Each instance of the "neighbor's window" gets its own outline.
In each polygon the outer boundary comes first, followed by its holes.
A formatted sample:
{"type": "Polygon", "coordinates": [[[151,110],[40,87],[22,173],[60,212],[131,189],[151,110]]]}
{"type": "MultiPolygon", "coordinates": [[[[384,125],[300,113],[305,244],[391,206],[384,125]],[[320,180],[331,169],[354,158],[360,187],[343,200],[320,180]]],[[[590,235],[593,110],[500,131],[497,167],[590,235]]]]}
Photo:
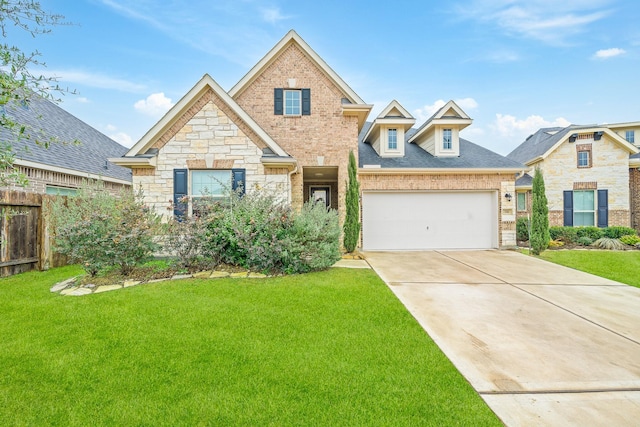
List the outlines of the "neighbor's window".
{"type": "Polygon", "coordinates": [[[520,193],[517,193],[517,207],[516,205],[517,211],[525,211],[527,210],[526,203],[526,193],[522,192],[518,192],[520,193]]]}
{"type": "Polygon", "coordinates": [[[625,133],[625,139],[629,142],[633,144],[635,144],[635,134],[634,130],[627,130],[625,133]]]}
{"type": "Polygon", "coordinates": [[[388,149],[391,150],[396,150],[397,148],[397,129],[388,129],[388,149]]]}
{"type": "Polygon", "coordinates": [[[61,187],[59,187],[48,185],[46,187],[46,194],[51,195],[76,196],[75,195],[77,194],[78,190],[73,188],[61,187]]]}
{"type": "Polygon", "coordinates": [[[591,152],[589,151],[578,151],[577,156],[578,154],[578,167],[582,167],[582,168],[591,166],[590,156],[591,152]]]}
{"type": "Polygon", "coordinates": [[[296,116],[301,115],[301,90],[284,90],[285,97],[284,104],[284,115],[294,115],[296,116]]]}
{"type": "Polygon", "coordinates": [[[443,150],[451,150],[452,148],[452,129],[443,129],[443,142],[442,146],[443,150]]]}
{"type": "Polygon", "coordinates": [[[590,191],[573,191],[573,226],[595,226],[595,202],[594,191],[588,190],[590,191]]]}

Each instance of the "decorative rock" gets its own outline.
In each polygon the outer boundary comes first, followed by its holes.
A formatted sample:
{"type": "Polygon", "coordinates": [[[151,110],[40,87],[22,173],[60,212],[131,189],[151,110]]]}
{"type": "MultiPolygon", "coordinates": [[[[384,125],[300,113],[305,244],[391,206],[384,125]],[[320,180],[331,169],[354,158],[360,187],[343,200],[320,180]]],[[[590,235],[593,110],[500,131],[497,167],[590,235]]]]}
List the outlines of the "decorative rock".
{"type": "Polygon", "coordinates": [[[212,272],[210,271],[203,271],[193,274],[194,279],[195,278],[208,278],[211,276],[212,272]]]}
{"type": "Polygon", "coordinates": [[[221,271],[213,271],[209,277],[212,278],[223,278],[231,276],[229,272],[221,271]]]}
{"type": "Polygon", "coordinates": [[[82,288],[77,288],[77,289],[67,294],[69,296],[81,296],[91,294],[93,291],[90,289],[86,289],[88,288],[80,287],[82,288]]]}
{"type": "Polygon", "coordinates": [[[159,278],[161,279],[156,279],[150,280],[146,283],[157,283],[167,281],[172,279],[169,278],[159,278]]]}
{"type": "Polygon", "coordinates": [[[102,285],[104,286],[100,286],[96,289],[95,289],[94,293],[98,293],[110,291],[115,290],[122,289],[122,286],[120,285],[102,285]]]}
{"type": "Polygon", "coordinates": [[[267,276],[267,275],[260,273],[253,272],[249,272],[247,276],[249,278],[266,278],[267,276]]]}
{"type": "Polygon", "coordinates": [[[97,287],[97,285],[93,284],[87,284],[82,287],[92,289],[97,287]]]}
{"type": "Polygon", "coordinates": [[[75,282],[77,278],[75,277],[74,277],[61,282],[60,282],[56,284],[50,288],[50,292],[59,292],[70,286],[75,282]]]}
{"type": "Polygon", "coordinates": [[[72,287],[71,287],[64,289],[59,293],[62,295],[68,295],[72,292],[80,288],[78,286],[74,286],[72,287]]]}
{"type": "Polygon", "coordinates": [[[173,276],[172,275],[171,280],[176,280],[192,278],[193,276],[190,274],[177,274],[173,276]]]}
{"type": "Polygon", "coordinates": [[[128,287],[135,286],[141,283],[141,281],[131,280],[128,280],[124,281],[124,287],[128,287]]]}
{"type": "Polygon", "coordinates": [[[231,273],[230,276],[232,278],[247,278],[248,276],[248,272],[238,272],[236,273],[231,273]]]}

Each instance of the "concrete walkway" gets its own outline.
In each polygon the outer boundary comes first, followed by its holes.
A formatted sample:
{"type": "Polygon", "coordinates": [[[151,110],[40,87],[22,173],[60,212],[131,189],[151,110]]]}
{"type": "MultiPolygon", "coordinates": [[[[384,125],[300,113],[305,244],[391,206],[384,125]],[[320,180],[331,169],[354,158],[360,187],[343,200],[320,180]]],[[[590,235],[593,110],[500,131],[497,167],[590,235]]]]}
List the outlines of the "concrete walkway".
{"type": "Polygon", "coordinates": [[[371,252],[364,254],[370,264],[503,422],[510,426],[640,426],[640,289],[577,271],[514,252],[502,251],[430,251],[426,252],[371,252]]]}

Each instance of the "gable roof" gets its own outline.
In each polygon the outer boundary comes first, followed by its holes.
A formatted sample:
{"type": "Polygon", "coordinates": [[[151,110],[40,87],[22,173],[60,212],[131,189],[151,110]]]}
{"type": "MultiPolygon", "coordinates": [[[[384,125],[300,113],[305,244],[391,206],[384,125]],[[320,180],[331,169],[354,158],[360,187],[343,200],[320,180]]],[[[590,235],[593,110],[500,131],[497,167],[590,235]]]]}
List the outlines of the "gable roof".
{"type": "Polygon", "coordinates": [[[627,150],[631,155],[639,152],[638,148],[629,143],[610,129],[596,125],[588,125],[584,126],[576,125],[571,125],[564,128],[558,127],[542,128],[531,135],[522,143],[506,156],[508,158],[529,165],[544,159],[556,149],[561,144],[567,140],[575,133],[579,133],[602,132],[607,135],[623,149],[627,150]]]}
{"type": "Polygon", "coordinates": [[[0,127],[0,138],[11,143],[15,156],[15,164],[30,167],[45,169],[78,176],[98,178],[127,185],[131,183],[131,171],[106,161],[111,157],[122,156],[128,149],[118,143],[50,101],[34,94],[25,104],[6,104],[4,113],[21,125],[26,125],[25,136],[19,139],[4,127],[0,127]],[[54,141],[47,149],[35,141],[45,142],[54,141]]]}
{"type": "Polygon", "coordinates": [[[417,140],[435,125],[443,125],[456,124],[461,125],[459,129],[463,129],[472,123],[472,119],[452,100],[450,100],[430,117],[424,124],[419,127],[408,142],[412,143],[417,140]]]}
{"type": "Polygon", "coordinates": [[[136,143],[125,155],[123,159],[114,159],[117,163],[124,164],[134,165],[136,161],[146,162],[140,156],[144,156],[148,149],[155,143],[156,139],[162,135],[172,127],[179,119],[184,114],[209,90],[214,92],[265,144],[276,156],[288,158],[289,156],[216,82],[211,76],[205,74],[188,93],[184,96],[136,143]]]}
{"type": "Polygon", "coordinates": [[[525,168],[521,163],[511,160],[492,151],[464,139],[460,138],[460,156],[450,157],[437,157],[424,150],[417,144],[410,143],[409,141],[419,129],[410,129],[405,136],[405,155],[401,157],[380,157],[373,147],[364,141],[364,136],[368,133],[372,123],[368,121],[359,136],[359,168],[366,170],[370,167],[373,174],[388,169],[396,170],[403,169],[417,172],[442,171],[450,172],[476,170],[501,170],[516,173],[521,171],[525,168]]]}
{"type": "Polygon", "coordinates": [[[363,140],[368,141],[369,136],[379,128],[381,124],[386,124],[401,127],[406,131],[412,127],[415,122],[415,118],[397,101],[393,100],[382,111],[368,128],[367,132],[364,135],[363,140]]]}

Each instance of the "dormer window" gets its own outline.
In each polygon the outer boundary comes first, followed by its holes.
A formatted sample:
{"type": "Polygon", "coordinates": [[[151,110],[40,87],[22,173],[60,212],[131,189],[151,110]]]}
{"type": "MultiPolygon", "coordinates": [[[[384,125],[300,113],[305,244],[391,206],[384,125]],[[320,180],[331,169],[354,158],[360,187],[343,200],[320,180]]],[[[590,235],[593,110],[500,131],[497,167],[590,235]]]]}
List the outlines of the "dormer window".
{"type": "Polygon", "coordinates": [[[442,149],[445,150],[452,150],[453,146],[452,145],[452,129],[443,129],[443,134],[442,149]]]}
{"type": "Polygon", "coordinates": [[[396,150],[398,149],[397,142],[397,129],[388,129],[388,137],[387,146],[389,150],[396,150]]]}

